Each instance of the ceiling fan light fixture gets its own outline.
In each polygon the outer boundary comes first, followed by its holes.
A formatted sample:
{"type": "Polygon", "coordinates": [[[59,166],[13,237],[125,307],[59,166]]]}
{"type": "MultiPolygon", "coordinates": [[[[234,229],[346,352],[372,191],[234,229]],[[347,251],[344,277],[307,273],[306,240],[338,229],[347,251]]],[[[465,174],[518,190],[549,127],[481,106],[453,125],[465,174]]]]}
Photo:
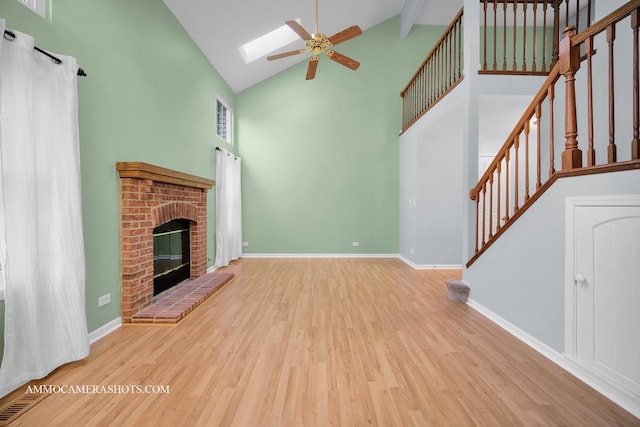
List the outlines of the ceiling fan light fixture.
{"type": "Polygon", "coordinates": [[[326,50],[338,44],[349,40],[362,34],[360,27],[356,25],[347,28],[329,37],[318,31],[318,0],[316,0],[316,26],[315,33],[311,34],[301,26],[299,22],[295,21],[285,21],[285,24],[305,42],[305,49],[301,49],[277,54],[266,57],[269,61],[308,52],[313,54],[309,61],[306,78],[308,80],[315,78],[316,71],[318,63],[318,55],[326,52],[328,58],[352,70],[356,70],[360,65],[358,61],[336,52],[332,49],[328,51],[326,50]]]}

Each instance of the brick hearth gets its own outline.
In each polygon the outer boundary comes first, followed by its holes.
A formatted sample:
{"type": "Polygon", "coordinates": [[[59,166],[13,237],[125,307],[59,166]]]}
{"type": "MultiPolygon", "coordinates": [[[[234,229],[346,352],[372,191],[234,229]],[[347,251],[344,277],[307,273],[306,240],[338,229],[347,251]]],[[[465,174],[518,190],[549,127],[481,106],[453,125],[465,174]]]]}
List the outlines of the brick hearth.
{"type": "Polygon", "coordinates": [[[139,162],[117,162],[116,167],[120,175],[121,229],[120,235],[121,287],[121,317],[123,323],[130,323],[134,315],[153,303],[153,228],[176,219],[187,219],[190,223],[190,279],[195,279],[206,273],[207,265],[207,191],[212,188],[215,181],[139,162]]]}

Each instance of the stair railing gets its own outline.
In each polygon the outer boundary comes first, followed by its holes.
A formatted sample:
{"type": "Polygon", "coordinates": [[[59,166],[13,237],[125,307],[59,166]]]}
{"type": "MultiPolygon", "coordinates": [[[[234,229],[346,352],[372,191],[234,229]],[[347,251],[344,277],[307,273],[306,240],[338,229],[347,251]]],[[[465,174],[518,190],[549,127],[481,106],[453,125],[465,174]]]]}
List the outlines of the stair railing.
{"type": "Polygon", "coordinates": [[[511,74],[546,75],[558,59],[558,52],[562,29],[574,25],[578,31],[589,26],[592,15],[592,0],[479,0],[481,4],[481,34],[482,46],[480,74],[511,74]]]}
{"type": "Polygon", "coordinates": [[[476,205],[475,254],[466,265],[471,265],[554,181],[560,177],[640,168],[639,109],[639,95],[638,31],[640,20],[640,0],[632,0],[576,36],[572,26],[566,29],[565,36],[559,43],[559,57],[542,86],[470,194],[476,205]],[[630,112],[622,130],[631,142],[623,146],[624,156],[620,156],[616,126],[621,127],[616,115],[616,107],[630,112]],[[630,81],[617,82],[615,69],[616,58],[631,58],[630,81]],[[619,43],[632,51],[615,49],[617,37],[624,35],[620,22],[628,22],[626,44],[619,43]],[[594,59],[598,58],[597,51],[601,50],[599,68],[606,70],[603,77],[594,78],[594,59]],[[556,91],[557,81],[564,77],[565,91],[556,91]],[[578,142],[579,129],[586,133],[586,144],[578,142]],[[561,129],[556,126],[556,120],[565,124],[561,129]],[[621,106],[616,94],[626,103],[621,106]],[[582,90],[577,91],[576,81],[581,85],[582,90]],[[594,98],[594,90],[602,95],[594,98]],[[555,142],[564,138],[564,145],[555,142]],[[587,162],[583,168],[583,156],[587,162]],[[581,148],[586,148],[585,156],[581,148]],[[586,67],[579,69],[584,62],[586,67]]]}
{"type": "Polygon", "coordinates": [[[402,132],[405,131],[441,99],[463,80],[463,33],[462,25],[463,9],[460,10],[449,25],[426,58],[401,93],[403,105],[402,132]]]}

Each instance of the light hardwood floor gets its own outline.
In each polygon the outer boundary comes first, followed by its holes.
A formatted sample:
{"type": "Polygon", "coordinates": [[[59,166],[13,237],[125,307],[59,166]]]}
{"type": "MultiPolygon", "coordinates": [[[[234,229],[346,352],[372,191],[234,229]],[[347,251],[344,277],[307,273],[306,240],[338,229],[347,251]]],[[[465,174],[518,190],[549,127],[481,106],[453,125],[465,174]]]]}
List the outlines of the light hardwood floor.
{"type": "Polygon", "coordinates": [[[396,259],[245,259],[224,270],[236,272],[234,279],[176,326],[125,326],[94,344],[88,359],[64,366],[40,382],[49,385],[169,385],[170,394],[53,394],[14,422],[12,426],[363,426],[367,425],[388,426],[534,426],[585,426],[640,425],[638,420],[465,305],[447,301],[444,279],[460,275],[458,271],[416,271],[396,259]]]}

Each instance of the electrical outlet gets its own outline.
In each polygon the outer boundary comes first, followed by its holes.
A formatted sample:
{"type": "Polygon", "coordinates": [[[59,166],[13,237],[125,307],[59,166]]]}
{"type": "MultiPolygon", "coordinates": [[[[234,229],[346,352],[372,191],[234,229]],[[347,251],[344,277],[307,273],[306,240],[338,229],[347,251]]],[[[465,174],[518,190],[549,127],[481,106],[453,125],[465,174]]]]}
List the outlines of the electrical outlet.
{"type": "Polygon", "coordinates": [[[247,242],[242,242],[242,246],[244,247],[248,247],[249,245],[249,243],[247,242]]]}
{"type": "Polygon", "coordinates": [[[98,298],[98,307],[101,307],[110,303],[111,301],[111,294],[109,293],[98,298]]]}
{"type": "Polygon", "coordinates": [[[359,246],[359,242],[355,241],[353,243],[352,241],[352,245],[353,247],[357,247],[359,246]]]}

